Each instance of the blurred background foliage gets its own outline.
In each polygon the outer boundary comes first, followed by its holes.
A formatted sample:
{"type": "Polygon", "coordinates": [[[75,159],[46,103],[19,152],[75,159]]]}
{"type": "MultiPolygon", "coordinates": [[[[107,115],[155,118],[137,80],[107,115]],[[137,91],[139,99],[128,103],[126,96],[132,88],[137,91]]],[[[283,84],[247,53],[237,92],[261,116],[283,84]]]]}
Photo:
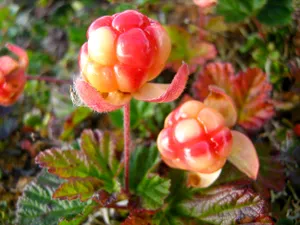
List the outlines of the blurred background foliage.
{"type": "MultiPolygon", "coordinates": [[[[32,76],[49,76],[56,79],[71,80],[78,75],[77,57],[80,47],[86,40],[85,33],[90,23],[98,17],[122,11],[126,9],[137,9],[164,24],[172,39],[172,52],[167,66],[162,76],[156,78],[161,82],[169,82],[183,59],[188,63],[193,74],[185,93],[192,94],[191,87],[198,73],[207,62],[216,61],[230,62],[237,71],[244,70],[250,67],[258,67],[265,71],[268,79],[273,85],[272,97],[277,111],[275,117],[258,132],[250,134],[258,149],[262,166],[262,177],[255,184],[258,190],[264,193],[269,202],[273,217],[277,220],[277,224],[295,224],[300,222],[300,171],[299,166],[300,134],[293,130],[296,124],[300,122],[299,104],[300,88],[300,0],[220,0],[215,8],[200,8],[191,0],[174,1],[142,0],[125,1],[83,0],[1,0],[0,5],[0,55],[8,54],[4,46],[6,42],[14,43],[26,49],[30,62],[27,73],[32,76]]],[[[27,82],[24,94],[18,103],[10,107],[0,107],[0,224],[13,224],[17,199],[22,193],[25,187],[35,176],[39,170],[34,163],[34,158],[39,152],[52,147],[66,148],[77,144],[76,140],[84,128],[98,128],[106,130],[110,129],[120,136],[122,132],[122,111],[99,115],[86,108],[74,106],[70,97],[71,84],[50,84],[33,80],[27,82]]],[[[132,134],[136,142],[148,145],[155,140],[166,116],[178,103],[156,104],[132,101],[132,114],[131,118],[132,134]]],[[[243,176],[229,166],[227,175],[223,175],[218,182],[224,183],[243,176]]]]}

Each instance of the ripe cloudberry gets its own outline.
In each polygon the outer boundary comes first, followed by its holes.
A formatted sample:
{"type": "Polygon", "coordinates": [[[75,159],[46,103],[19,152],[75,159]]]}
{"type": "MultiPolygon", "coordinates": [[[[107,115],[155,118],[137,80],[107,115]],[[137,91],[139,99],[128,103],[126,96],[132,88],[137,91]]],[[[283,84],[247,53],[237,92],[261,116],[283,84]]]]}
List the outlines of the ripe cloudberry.
{"type": "Polygon", "coordinates": [[[162,158],[165,163],[171,167],[189,171],[187,182],[188,186],[206,187],[212,184],[218,177],[227,159],[241,171],[253,179],[256,179],[259,168],[259,162],[255,148],[250,139],[246,136],[238,131],[230,130],[230,127],[234,126],[237,120],[237,115],[236,108],[231,98],[220,88],[213,86],[209,86],[210,93],[203,103],[195,100],[188,100],[169,114],[165,121],[164,128],[160,133],[157,139],[157,144],[162,158]]]}
{"type": "Polygon", "coordinates": [[[214,109],[206,106],[202,103],[198,101],[193,100],[185,103],[171,113],[165,120],[165,126],[159,135],[158,140],[158,147],[164,161],[171,167],[202,173],[212,173],[223,167],[232,148],[232,135],[230,129],[225,126],[225,121],[222,115],[214,109]]]}
{"type": "Polygon", "coordinates": [[[9,56],[1,56],[0,59],[0,105],[7,106],[14,104],[18,99],[23,92],[26,81],[25,71],[28,65],[28,57],[25,51],[21,48],[15,45],[7,44],[6,47],[13,53],[18,56],[19,60],[20,61],[16,61],[16,60],[9,56]]]}
{"type": "Polygon", "coordinates": [[[134,10],[128,10],[121,13],[115,14],[111,16],[104,16],[97,19],[91,24],[87,32],[88,41],[81,48],[79,59],[79,64],[81,72],[81,77],[74,82],[79,96],[88,106],[99,112],[116,110],[125,104],[133,97],[140,100],[158,102],[172,101],[178,97],[184,89],[188,75],[188,69],[186,64],[182,65],[173,81],[171,85],[147,83],[157,77],[163,69],[171,50],[171,44],[169,36],[162,26],[157,22],[134,10]]]}

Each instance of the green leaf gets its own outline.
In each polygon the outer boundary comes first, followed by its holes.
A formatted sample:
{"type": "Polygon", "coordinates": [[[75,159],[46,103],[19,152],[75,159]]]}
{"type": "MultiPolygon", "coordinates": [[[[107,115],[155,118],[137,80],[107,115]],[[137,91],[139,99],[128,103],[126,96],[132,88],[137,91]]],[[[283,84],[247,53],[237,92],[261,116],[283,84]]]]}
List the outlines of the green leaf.
{"type": "Polygon", "coordinates": [[[177,169],[170,169],[168,176],[168,177],[171,181],[170,195],[169,196],[167,200],[167,201],[172,202],[172,207],[174,203],[188,198],[192,196],[191,191],[192,190],[188,188],[186,184],[187,182],[186,174],[185,171],[177,169]]]}
{"type": "Polygon", "coordinates": [[[55,193],[54,197],[62,199],[72,199],[79,198],[83,201],[85,201],[92,197],[94,193],[100,190],[104,190],[110,193],[120,191],[120,184],[117,178],[118,176],[117,172],[121,172],[119,168],[120,164],[115,155],[116,141],[109,132],[102,132],[98,130],[93,131],[91,130],[83,130],[80,143],[81,151],[73,150],[67,150],[51,149],[40,153],[36,158],[36,163],[40,164],[41,167],[47,168],[49,172],[66,179],[65,183],[61,185],[55,193]]]}
{"type": "Polygon", "coordinates": [[[266,0],[219,0],[217,7],[217,13],[225,17],[225,21],[228,22],[240,22],[251,16],[255,14],[256,11],[263,7],[263,6],[266,2],[266,0]]]}
{"type": "Polygon", "coordinates": [[[266,4],[258,14],[257,17],[259,21],[267,25],[273,26],[276,25],[286,25],[291,23],[292,19],[293,5],[292,6],[293,2],[292,0],[268,0],[267,4],[266,4]]]}
{"type": "Polygon", "coordinates": [[[143,206],[144,207],[148,209],[156,209],[162,206],[164,203],[165,198],[168,196],[171,183],[169,179],[162,178],[157,175],[154,176],[149,178],[145,177],[139,185],[138,184],[137,191],[137,195],[141,197],[143,206]]]}
{"type": "Polygon", "coordinates": [[[86,220],[89,215],[90,214],[95,210],[96,206],[95,204],[90,204],[85,207],[82,213],[78,214],[72,219],[68,220],[69,219],[64,219],[59,222],[59,225],[80,225],[86,220]]]}
{"type": "MultiPolygon", "coordinates": [[[[153,105],[153,104],[147,102],[139,101],[132,99],[130,102],[131,113],[130,118],[130,124],[132,128],[134,128],[139,125],[140,121],[147,119],[153,119],[154,112],[153,105]]],[[[119,128],[123,128],[123,110],[119,109],[108,114],[111,121],[113,125],[119,128]]]]}
{"type": "Polygon", "coordinates": [[[73,178],[75,177],[80,178],[93,177],[102,179],[100,178],[104,177],[99,173],[99,168],[98,168],[88,160],[88,159],[82,152],[73,150],[65,150],[65,151],[57,149],[51,149],[40,153],[36,158],[36,163],[40,164],[40,166],[48,168],[49,172],[58,176],[62,178],[73,178]]]}
{"type": "Polygon", "coordinates": [[[87,207],[93,207],[89,209],[92,211],[96,208],[94,204],[90,202],[82,202],[78,200],[68,201],[70,200],[57,200],[52,198],[54,191],[63,181],[55,176],[43,171],[38,177],[36,181],[33,182],[27,186],[21,198],[19,198],[17,205],[17,224],[24,225],[22,224],[39,225],[57,225],[61,217],[62,218],[71,218],[79,214],[87,207]]]}
{"type": "Polygon", "coordinates": [[[100,167],[104,173],[107,173],[112,176],[116,173],[119,167],[119,163],[115,156],[116,143],[116,139],[112,133],[106,132],[102,132],[98,130],[93,131],[91,130],[84,130],[81,135],[81,148],[90,161],[92,161],[100,167]]]}
{"type": "Polygon", "coordinates": [[[117,127],[118,128],[122,128],[123,126],[123,113],[121,109],[117,110],[116,110],[108,113],[110,120],[113,126],[117,127]]]}
{"type": "Polygon", "coordinates": [[[81,201],[85,201],[92,197],[93,193],[98,189],[101,184],[101,181],[97,179],[93,178],[86,178],[84,179],[77,179],[71,180],[60,185],[53,195],[53,198],[67,199],[70,200],[78,198],[80,198],[81,201]]]}
{"type": "Polygon", "coordinates": [[[130,189],[135,192],[139,184],[143,179],[149,173],[151,169],[152,168],[160,162],[160,159],[158,151],[156,145],[153,144],[148,148],[140,146],[134,151],[132,153],[130,159],[130,189]]]}
{"type": "Polygon", "coordinates": [[[83,107],[77,107],[69,117],[68,115],[68,117],[64,123],[63,127],[63,131],[61,135],[60,134],[60,139],[65,140],[67,140],[74,137],[74,130],[78,125],[92,114],[92,112],[89,108],[83,107]]]}
{"type": "Polygon", "coordinates": [[[188,32],[182,28],[177,26],[172,26],[168,25],[170,26],[165,26],[165,28],[169,35],[171,39],[172,45],[172,50],[169,59],[171,61],[181,60],[188,61],[189,59],[189,46],[190,36],[188,32]]]}
{"type": "Polygon", "coordinates": [[[265,201],[261,197],[246,186],[238,186],[228,185],[209,190],[198,197],[195,197],[189,200],[182,201],[177,207],[177,213],[181,215],[198,219],[208,223],[213,224],[227,225],[236,224],[241,220],[246,219],[244,218],[251,219],[253,221],[258,217],[265,213],[266,205],[265,201]]]}

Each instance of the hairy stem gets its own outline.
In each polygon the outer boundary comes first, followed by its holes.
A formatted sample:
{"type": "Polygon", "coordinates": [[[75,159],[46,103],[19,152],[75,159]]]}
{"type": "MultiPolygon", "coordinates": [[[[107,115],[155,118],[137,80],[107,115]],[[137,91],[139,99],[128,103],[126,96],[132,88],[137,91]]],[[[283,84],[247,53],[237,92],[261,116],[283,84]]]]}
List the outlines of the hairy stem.
{"type": "Polygon", "coordinates": [[[43,81],[51,83],[62,84],[72,84],[72,80],[63,80],[47,76],[36,76],[26,75],[26,79],[29,80],[34,80],[43,81]]]}
{"type": "Polygon", "coordinates": [[[130,146],[131,142],[130,137],[130,102],[124,106],[124,146],[124,158],[125,164],[124,162],[125,172],[125,191],[128,195],[129,193],[129,168],[130,150],[130,146]]]}

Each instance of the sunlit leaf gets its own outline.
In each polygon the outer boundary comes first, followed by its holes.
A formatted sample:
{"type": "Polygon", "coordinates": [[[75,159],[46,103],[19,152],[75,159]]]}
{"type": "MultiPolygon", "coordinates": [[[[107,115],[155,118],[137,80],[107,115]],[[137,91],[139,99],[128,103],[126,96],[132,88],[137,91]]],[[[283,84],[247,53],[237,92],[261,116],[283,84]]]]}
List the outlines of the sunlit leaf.
{"type": "Polygon", "coordinates": [[[54,192],[53,197],[53,198],[66,199],[70,200],[78,198],[80,198],[81,201],[85,201],[92,197],[92,196],[101,184],[101,182],[99,179],[91,178],[84,178],[82,179],[73,179],[60,185],[58,189],[54,192]]]}
{"type": "Polygon", "coordinates": [[[82,152],[74,150],[69,150],[51,149],[40,153],[36,158],[36,163],[43,167],[47,168],[49,172],[58,176],[62,178],[72,178],[76,177],[80,178],[93,177],[98,178],[102,177],[100,172],[96,165],[92,164],[82,152]]]}
{"type": "Polygon", "coordinates": [[[273,103],[270,97],[270,93],[272,90],[272,86],[267,80],[266,74],[261,70],[257,68],[252,69],[248,69],[247,71],[239,73],[236,77],[234,81],[233,92],[235,101],[239,111],[239,116],[238,123],[246,129],[250,130],[254,130],[259,128],[264,125],[265,122],[271,118],[272,118],[275,112],[273,103]]]}
{"type": "Polygon", "coordinates": [[[246,186],[235,186],[229,185],[215,188],[203,193],[198,197],[193,197],[192,199],[184,201],[178,205],[178,213],[185,216],[196,218],[202,221],[206,222],[210,224],[229,225],[234,224],[238,224],[244,220],[250,222],[254,222],[257,218],[266,213],[266,203],[260,196],[256,194],[250,189],[246,186]]]}
{"type": "Polygon", "coordinates": [[[40,153],[36,158],[36,162],[42,167],[47,168],[49,172],[66,179],[65,183],[61,184],[54,194],[54,198],[67,199],[74,199],[79,198],[83,201],[90,199],[94,193],[100,190],[104,190],[110,193],[120,190],[120,185],[117,179],[112,179],[119,167],[119,163],[115,157],[114,152],[116,150],[114,142],[109,133],[102,132],[98,130],[93,131],[91,130],[84,130],[81,136],[81,151],[73,150],[50,149],[40,153]]]}
{"type": "Polygon", "coordinates": [[[262,127],[274,114],[274,105],[270,98],[270,94],[272,87],[268,81],[266,75],[259,68],[249,69],[244,72],[240,72],[235,76],[233,68],[230,63],[209,63],[199,75],[197,80],[193,83],[193,89],[195,97],[201,100],[205,99],[209,92],[208,85],[215,85],[222,89],[233,99],[238,111],[238,124],[248,130],[256,130],[262,127]]]}

